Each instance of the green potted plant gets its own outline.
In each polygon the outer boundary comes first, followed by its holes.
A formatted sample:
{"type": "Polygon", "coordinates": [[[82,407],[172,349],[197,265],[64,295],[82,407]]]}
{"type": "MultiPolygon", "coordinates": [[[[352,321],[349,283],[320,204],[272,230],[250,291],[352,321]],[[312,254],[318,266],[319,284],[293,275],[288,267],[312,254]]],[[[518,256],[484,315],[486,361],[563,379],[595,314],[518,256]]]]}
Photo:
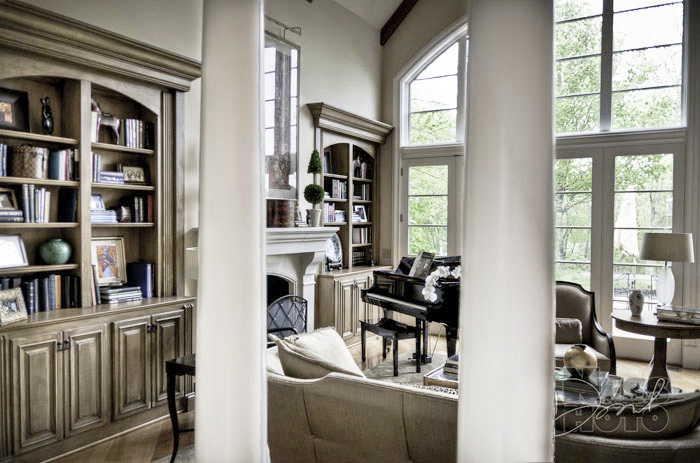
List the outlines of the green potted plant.
{"type": "Polygon", "coordinates": [[[313,205],[309,212],[312,227],[317,227],[321,226],[321,210],[315,207],[318,204],[322,204],[325,194],[322,186],[316,183],[316,176],[322,173],[322,166],[319,154],[319,152],[314,148],[308,166],[307,173],[313,174],[314,182],[306,186],[304,193],[304,198],[313,205]]]}

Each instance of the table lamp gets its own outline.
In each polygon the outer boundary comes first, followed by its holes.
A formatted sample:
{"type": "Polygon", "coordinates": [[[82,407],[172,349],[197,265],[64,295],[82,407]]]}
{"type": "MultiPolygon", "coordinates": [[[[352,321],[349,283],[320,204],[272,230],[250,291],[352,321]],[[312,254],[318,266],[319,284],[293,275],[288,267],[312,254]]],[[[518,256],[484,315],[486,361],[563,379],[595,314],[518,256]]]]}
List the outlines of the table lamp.
{"type": "Polygon", "coordinates": [[[642,246],[640,254],[640,259],[647,260],[664,261],[665,265],[661,270],[658,277],[657,293],[659,306],[670,306],[673,299],[675,290],[675,283],[674,276],[667,262],[694,262],[694,254],[692,234],[688,233],[645,233],[643,236],[642,246]]]}

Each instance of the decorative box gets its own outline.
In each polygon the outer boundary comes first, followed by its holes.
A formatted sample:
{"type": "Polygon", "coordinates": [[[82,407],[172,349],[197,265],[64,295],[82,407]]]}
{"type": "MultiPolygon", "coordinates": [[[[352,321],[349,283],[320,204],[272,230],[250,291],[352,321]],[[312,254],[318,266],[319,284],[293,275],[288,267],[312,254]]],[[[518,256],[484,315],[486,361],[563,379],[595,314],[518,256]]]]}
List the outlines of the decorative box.
{"type": "Polygon", "coordinates": [[[48,163],[48,148],[36,147],[29,145],[22,145],[13,148],[9,164],[9,176],[42,179],[47,179],[48,163]]]}

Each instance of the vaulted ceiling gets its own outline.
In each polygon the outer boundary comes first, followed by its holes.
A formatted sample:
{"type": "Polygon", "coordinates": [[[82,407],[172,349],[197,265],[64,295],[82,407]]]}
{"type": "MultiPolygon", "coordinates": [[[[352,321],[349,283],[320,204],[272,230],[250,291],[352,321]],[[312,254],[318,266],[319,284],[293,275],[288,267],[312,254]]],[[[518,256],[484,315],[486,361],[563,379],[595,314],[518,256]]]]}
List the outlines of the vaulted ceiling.
{"type": "Polygon", "coordinates": [[[381,29],[399,5],[402,0],[334,0],[334,1],[363,19],[378,29],[381,29]]]}

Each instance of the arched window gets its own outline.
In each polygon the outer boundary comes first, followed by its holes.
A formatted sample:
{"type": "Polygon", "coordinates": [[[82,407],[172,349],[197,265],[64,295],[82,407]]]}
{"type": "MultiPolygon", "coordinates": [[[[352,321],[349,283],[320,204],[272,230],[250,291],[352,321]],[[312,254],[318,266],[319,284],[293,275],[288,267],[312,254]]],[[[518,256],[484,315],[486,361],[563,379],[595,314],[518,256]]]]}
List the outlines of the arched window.
{"type": "Polygon", "coordinates": [[[416,255],[420,252],[432,252],[439,256],[459,254],[459,231],[458,226],[461,221],[461,175],[456,174],[464,165],[464,146],[466,111],[466,78],[467,44],[466,25],[462,25],[414,59],[400,81],[398,167],[396,172],[400,180],[397,184],[399,208],[396,245],[400,255],[416,255]]]}

